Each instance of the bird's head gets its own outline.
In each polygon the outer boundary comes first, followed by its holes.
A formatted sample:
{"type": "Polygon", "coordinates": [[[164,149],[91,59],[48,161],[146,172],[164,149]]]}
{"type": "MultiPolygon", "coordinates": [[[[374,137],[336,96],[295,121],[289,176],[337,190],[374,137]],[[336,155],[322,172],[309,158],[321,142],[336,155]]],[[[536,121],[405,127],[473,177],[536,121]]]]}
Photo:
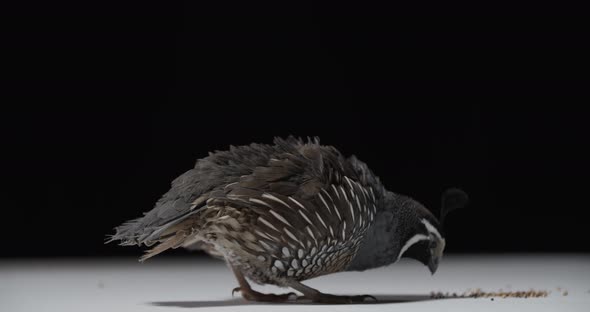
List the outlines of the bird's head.
{"type": "Polygon", "coordinates": [[[436,272],[446,244],[444,231],[442,226],[447,213],[458,208],[465,206],[468,201],[467,195],[462,191],[458,189],[449,189],[443,193],[442,199],[441,216],[439,220],[428,210],[420,203],[411,199],[406,199],[402,204],[410,214],[408,222],[409,223],[404,232],[402,243],[398,259],[404,257],[416,259],[428,267],[432,275],[436,272]]]}

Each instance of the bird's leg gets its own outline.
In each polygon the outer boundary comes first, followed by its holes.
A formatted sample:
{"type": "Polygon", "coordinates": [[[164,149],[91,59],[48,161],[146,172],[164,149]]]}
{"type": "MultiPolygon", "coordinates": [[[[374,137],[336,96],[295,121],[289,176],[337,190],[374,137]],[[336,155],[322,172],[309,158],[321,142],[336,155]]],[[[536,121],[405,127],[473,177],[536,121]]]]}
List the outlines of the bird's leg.
{"type": "Polygon", "coordinates": [[[314,302],[321,303],[337,304],[354,303],[358,303],[372,300],[373,301],[378,301],[375,297],[368,295],[345,296],[326,294],[305,285],[296,281],[292,281],[289,286],[299,291],[305,295],[297,299],[309,299],[314,302]]]}
{"type": "Polygon", "coordinates": [[[276,302],[284,302],[290,300],[294,300],[298,297],[295,293],[279,294],[267,294],[258,292],[252,289],[248,282],[243,275],[239,269],[231,266],[233,272],[240,286],[233,289],[232,292],[232,296],[236,290],[240,292],[244,299],[251,301],[276,302]]]}

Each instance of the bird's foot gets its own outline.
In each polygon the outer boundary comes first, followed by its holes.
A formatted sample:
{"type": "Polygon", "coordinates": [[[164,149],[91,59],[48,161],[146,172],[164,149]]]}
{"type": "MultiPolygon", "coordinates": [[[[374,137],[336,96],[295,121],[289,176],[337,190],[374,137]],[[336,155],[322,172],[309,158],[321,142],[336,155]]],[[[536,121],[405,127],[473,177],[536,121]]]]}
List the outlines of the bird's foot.
{"type": "Polygon", "coordinates": [[[297,299],[297,295],[295,293],[277,294],[267,294],[258,292],[250,288],[244,289],[237,287],[232,290],[232,297],[235,292],[240,292],[243,298],[249,301],[270,302],[280,302],[293,301],[297,299]]]}
{"type": "Polygon", "coordinates": [[[369,301],[377,302],[376,298],[370,295],[343,296],[339,295],[335,295],[320,293],[313,296],[314,297],[301,296],[296,299],[301,300],[310,300],[317,303],[336,304],[343,304],[358,303],[371,302],[369,301]]]}

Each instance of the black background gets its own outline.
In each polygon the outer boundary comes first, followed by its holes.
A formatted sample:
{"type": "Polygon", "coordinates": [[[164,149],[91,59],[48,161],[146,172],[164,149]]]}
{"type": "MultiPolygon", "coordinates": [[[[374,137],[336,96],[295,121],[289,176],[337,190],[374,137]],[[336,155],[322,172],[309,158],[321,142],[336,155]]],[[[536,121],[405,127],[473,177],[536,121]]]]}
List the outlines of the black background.
{"type": "Polygon", "coordinates": [[[413,196],[438,214],[441,192],[448,187],[460,186],[472,197],[471,206],[447,218],[448,252],[473,252],[590,251],[586,227],[588,172],[586,116],[582,107],[588,103],[588,19],[577,6],[554,7],[540,2],[531,5],[427,4],[353,7],[340,4],[335,6],[219,3],[209,4],[131,2],[94,4],[86,3],[48,3],[2,10],[3,63],[2,78],[3,110],[0,117],[1,145],[2,257],[140,255],[139,249],[102,243],[113,227],[150,209],[172,180],[211,151],[252,142],[271,143],[273,136],[319,136],[324,144],[334,145],[347,155],[355,154],[369,165],[390,190],[413,196]]]}

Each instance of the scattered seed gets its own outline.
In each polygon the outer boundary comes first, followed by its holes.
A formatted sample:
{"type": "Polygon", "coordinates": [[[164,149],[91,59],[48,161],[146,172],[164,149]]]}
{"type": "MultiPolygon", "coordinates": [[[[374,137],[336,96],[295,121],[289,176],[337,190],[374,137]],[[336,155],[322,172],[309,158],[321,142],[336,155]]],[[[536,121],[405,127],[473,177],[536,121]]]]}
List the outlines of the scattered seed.
{"type": "MultiPolygon", "coordinates": [[[[486,292],[479,289],[473,290],[469,290],[461,294],[446,292],[447,293],[439,292],[431,292],[431,298],[435,299],[454,298],[491,298],[495,297],[508,298],[532,298],[547,297],[549,294],[549,292],[545,290],[536,290],[532,289],[527,291],[502,291],[502,290],[495,292],[486,292]]],[[[565,296],[567,292],[566,290],[565,296]]]]}

